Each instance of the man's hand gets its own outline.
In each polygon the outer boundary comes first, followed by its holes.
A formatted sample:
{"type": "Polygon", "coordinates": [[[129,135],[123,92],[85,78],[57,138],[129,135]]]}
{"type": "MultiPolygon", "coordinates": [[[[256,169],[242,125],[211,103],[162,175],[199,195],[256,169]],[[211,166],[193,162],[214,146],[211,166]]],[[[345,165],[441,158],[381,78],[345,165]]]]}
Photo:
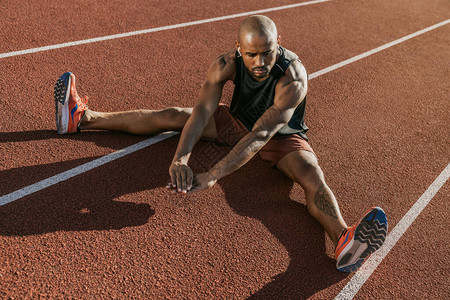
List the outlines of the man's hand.
{"type": "Polygon", "coordinates": [[[175,194],[176,192],[185,194],[192,189],[193,179],[194,178],[193,173],[191,169],[188,165],[181,163],[177,162],[173,162],[169,168],[169,172],[171,177],[171,181],[168,185],[167,188],[172,190],[175,194]]]}
{"type": "Polygon", "coordinates": [[[193,180],[193,187],[191,191],[192,192],[193,192],[212,187],[217,181],[217,180],[213,178],[210,174],[211,173],[206,172],[206,173],[195,174],[193,180]]]}

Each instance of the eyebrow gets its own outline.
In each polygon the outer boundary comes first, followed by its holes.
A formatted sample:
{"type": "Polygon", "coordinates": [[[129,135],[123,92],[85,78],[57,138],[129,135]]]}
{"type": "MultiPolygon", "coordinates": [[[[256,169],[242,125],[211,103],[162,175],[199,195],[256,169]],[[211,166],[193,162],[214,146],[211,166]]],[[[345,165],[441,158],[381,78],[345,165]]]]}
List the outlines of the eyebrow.
{"type": "MultiPolygon", "coordinates": [[[[256,53],[248,51],[244,53],[248,55],[252,54],[256,54],[256,53]]],[[[260,52],[263,53],[274,51],[271,49],[269,49],[267,50],[260,52]]]]}

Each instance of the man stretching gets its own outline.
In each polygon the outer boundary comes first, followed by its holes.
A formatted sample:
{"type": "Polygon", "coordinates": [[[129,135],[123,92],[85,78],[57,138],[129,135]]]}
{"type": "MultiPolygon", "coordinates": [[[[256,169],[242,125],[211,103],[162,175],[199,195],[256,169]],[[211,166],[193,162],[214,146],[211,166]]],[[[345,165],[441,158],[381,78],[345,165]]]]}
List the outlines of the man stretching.
{"type": "Polygon", "coordinates": [[[172,191],[185,194],[213,186],[219,179],[236,171],[258,153],[262,159],[268,161],[285,175],[301,185],[304,190],[308,211],[324,228],[336,247],[335,253],[337,270],[344,272],[352,272],[357,270],[368,256],[382,245],[387,233],[387,220],[384,212],[380,207],[373,208],[354,226],[348,227],[342,217],[335,197],[327,185],[313,150],[308,143],[306,135],[308,128],[304,123],[307,87],[307,72],[296,54],[280,46],[276,27],[272,20],[264,16],[251,16],[242,21],[234,49],[216,58],[210,66],[197,103],[194,108],[173,107],[157,111],[151,110],[140,110],[106,113],[89,110],[85,101],[78,96],[75,86],[75,76],[70,73],[62,74],[55,86],[56,124],[58,133],[63,134],[93,129],[121,131],[134,134],[153,135],[167,131],[181,131],[180,139],[169,170],[171,181],[168,186],[172,191]],[[200,174],[193,174],[188,162],[194,146],[201,137],[231,146],[231,151],[208,171],[200,174]],[[219,104],[225,83],[231,80],[236,85],[230,107],[219,104]]]}

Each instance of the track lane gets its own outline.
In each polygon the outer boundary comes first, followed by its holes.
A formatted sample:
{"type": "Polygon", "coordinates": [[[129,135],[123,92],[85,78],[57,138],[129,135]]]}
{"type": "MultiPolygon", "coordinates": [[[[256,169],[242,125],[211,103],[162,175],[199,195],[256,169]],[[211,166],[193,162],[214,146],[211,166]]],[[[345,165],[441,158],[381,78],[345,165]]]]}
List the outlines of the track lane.
{"type": "Polygon", "coordinates": [[[448,232],[449,221],[445,213],[449,209],[448,198],[450,191],[448,182],[447,182],[396,245],[388,256],[377,269],[376,274],[372,275],[359,292],[354,299],[366,299],[372,296],[382,298],[414,298],[445,299],[448,294],[447,284],[449,275],[448,244],[443,238],[448,232]],[[387,284],[392,287],[388,289],[380,289],[387,284]]]}
{"type": "Polygon", "coordinates": [[[207,0],[197,0],[194,6],[191,1],[185,0],[172,1],[162,4],[157,1],[148,1],[138,0],[131,3],[121,0],[112,2],[107,5],[90,0],[79,2],[69,2],[51,0],[29,1],[19,6],[15,1],[2,1],[2,26],[0,30],[0,53],[20,50],[86,39],[132,31],[200,20],[213,17],[218,17],[265,8],[301,3],[306,1],[300,1],[284,0],[275,2],[266,0],[260,1],[252,0],[248,1],[214,2],[207,0]]]}
{"type": "Polygon", "coordinates": [[[275,11],[295,8],[314,4],[318,4],[330,1],[331,0],[313,0],[310,1],[275,7],[250,11],[234,14],[187,22],[158,27],[156,27],[140,30],[122,33],[103,36],[69,42],[27,49],[0,54],[0,59],[17,56],[41,52],[87,44],[94,43],[140,35],[169,30],[205,24],[215,22],[232,19],[253,15],[269,13],[275,11]]]}
{"type": "MultiPolygon", "coordinates": [[[[386,238],[384,245],[365,262],[363,267],[357,271],[348,283],[334,299],[350,299],[354,298],[361,288],[386,257],[393,248],[415,221],[422,213],[424,208],[428,206],[431,200],[440,202],[439,195],[440,190],[443,189],[445,194],[445,185],[450,176],[450,164],[445,168],[441,173],[416,202],[398,223],[394,227],[386,238]],[[438,200],[434,199],[437,193],[438,200]]],[[[445,274],[447,266],[441,254],[447,250],[439,244],[433,248],[433,242],[427,234],[416,234],[416,236],[425,236],[424,240],[428,243],[428,247],[424,247],[428,253],[430,247],[437,250],[435,255],[426,255],[432,257],[428,262],[433,266],[437,274],[445,274]]],[[[439,241],[444,234],[444,224],[448,222],[441,217],[442,221],[438,225],[434,224],[430,225],[439,229],[433,228],[430,235],[435,235],[434,241],[439,241]]],[[[418,282],[412,283],[408,279],[408,286],[406,290],[414,291],[414,295],[410,295],[408,298],[412,297],[417,298],[418,286],[426,286],[422,280],[418,282]]],[[[446,290],[437,284],[431,288],[431,292],[435,295],[433,298],[437,298],[445,294],[446,290]]],[[[446,278],[434,275],[432,282],[444,282],[446,278]]],[[[420,269],[414,259],[409,268],[417,270],[413,273],[420,269]]],[[[410,252],[414,249],[413,255],[417,255],[415,247],[410,245],[404,253],[410,252]]],[[[430,288],[426,288],[423,292],[422,298],[428,296],[430,292],[430,288]]],[[[398,290],[394,292],[392,290],[388,292],[391,297],[399,294],[398,290]]],[[[430,219],[434,221],[437,214],[435,212],[430,219]]],[[[406,289],[402,286],[400,294],[404,297],[403,292],[406,289]]],[[[390,273],[399,272],[396,270],[389,270],[390,273]]],[[[380,285],[375,285],[375,290],[379,289],[380,285]]],[[[429,219],[424,223],[430,226],[429,219]]],[[[407,277],[409,273],[399,277],[407,277]]],[[[389,268],[392,269],[392,264],[389,268]]]]}

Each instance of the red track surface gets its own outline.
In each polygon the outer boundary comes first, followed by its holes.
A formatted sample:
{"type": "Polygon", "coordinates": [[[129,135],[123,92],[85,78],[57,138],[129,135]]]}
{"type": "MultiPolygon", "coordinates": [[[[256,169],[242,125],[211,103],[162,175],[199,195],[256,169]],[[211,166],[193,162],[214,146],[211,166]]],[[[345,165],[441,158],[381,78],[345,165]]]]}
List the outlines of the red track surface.
{"type": "MultiPolygon", "coordinates": [[[[178,140],[174,137],[1,207],[0,208],[0,297],[149,298],[301,298],[327,299],[335,297],[352,276],[335,271],[332,244],[318,223],[308,215],[301,188],[257,158],[209,190],[183,196],[169,194],[164,187],[169,180],[167,171],[178,140]]],[[[307,114],[310,139],[347,222],[354,223],[371,206],[379,205],[387,212],[390,228],[395,226],[449,162],[449,116],[450,25],[446,25],[310,81],[307,114]]],[[[168,106],[193,106],[211,59],[232,48],[241,18],[20,56],[0,59],[0,195],[4,195],[147,138],[107,132],[92,132],[59,137],[54,129],[53,84],[59,75],[69,70],[76,74],[79,94],[90,96],[90,107],[96,110],[111,111],[140,108],[158,109],[168,106]]],[[[268,13],[278,26],[284,46],[297,53],[311,73],[447,19],[450,15],[450,4],[447,0],[334,1],[268,13]]],[[[86,0],[77,5],[47,0],[20,6],[13,1],[3,1],[1,5],[0,53],[250,11],[289,4],[294,1],[177,1],[172,4],[118,1],[108,5],[86,0]]],[[[446,183],[357,294],[356,299],[376,298],[433,299],[448,298],[449,273],[448,242],[449,183],[446,183]]],[[[201,142],[192,157],[200,157],[207,142],[201,142]]],[[[230,101],[230,85],[224,95],[224,102],[230,101]]],[[[194,169],[201,169],[200,164],[193,161],[194,169]]]]}

